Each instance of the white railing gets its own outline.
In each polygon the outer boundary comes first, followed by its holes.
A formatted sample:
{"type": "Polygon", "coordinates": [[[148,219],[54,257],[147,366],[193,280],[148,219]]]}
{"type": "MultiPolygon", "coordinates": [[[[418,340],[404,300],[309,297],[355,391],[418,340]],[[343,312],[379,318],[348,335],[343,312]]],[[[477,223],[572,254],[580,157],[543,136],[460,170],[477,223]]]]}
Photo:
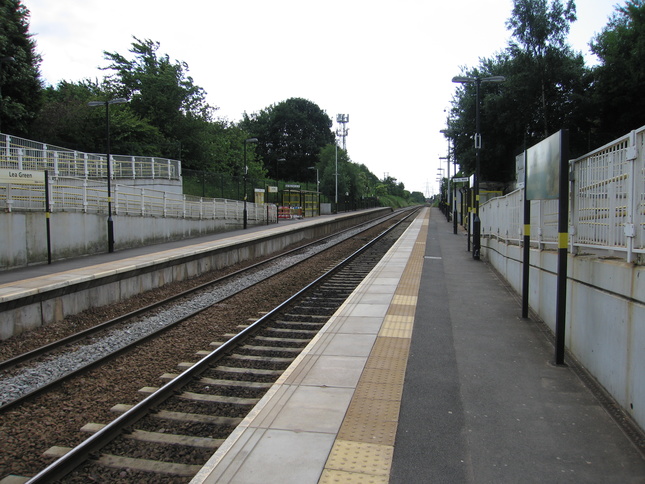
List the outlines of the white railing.
{"type": "MultiPolygon", "coordinates": [[[[112,196],[112,211],[114,215],[184,218],[197,219],[242,220],[244,202],[235,200],[203,198],[135,186],[114,184],[111,186],[112,196]]],[[[49,178],[49,200],[51,212],[108,213],[107,197],[107,183],[103,180],[98,180],[71,178],[49,178]]],[[[7,212],[22,211],[45,211],[45,187],[9,183],[0,185],[0,209],[7,212]]],[[[248,221],[277,221],[277,208],[273,205],[247,203],[248,221]]]]}
{"type": "MultiPolygon", "coordinates": [[[[523,213],[524,189],[519,189],[504,196],[494,198],[480,205],[480,213],[482,236],[494,237],[511,244],[518,244],[522,241],[524,224],[523,213]]],[[[531,232],[531,243],[541,248],[557,248],[558,238],[557,224],[558,220],[558,209],[557,200],[547,200],[543,201],[531,201],[530,218],[531,232]]]]}
{"type": "MultiPolygon", "coordinates": [[[[41,171],[48,170],[52,177],[100,178],[107,178],[107,169],[106,154],[84,153],[3,134],[0,134],[0,168],[41,171]]],[[[177,180],[181,178],[181,161],[164,158],[110,155],[112,178],[149,179],[170,179],[177,180]]]]}
{"type": "MultiPolygon", "coordinates": [[[[583,249],[591,249],[624,254],[628,262],[632,261],[635,254],[645,254],[645,126],[604,146],[570,162],[572,187],[569,203],[569,242],[572,253],[576,253],[583,249]]],[[[502,197],[489,200],[480,207],[482,236],[496,237],[512,244],[519,244],[523,233],[523,208],[524,190],[520,189],[502,197]]],[[[531,243],[541,248],[557,248],[558,201],[554,200],[541,201],[531,201],[531,243]]]]}

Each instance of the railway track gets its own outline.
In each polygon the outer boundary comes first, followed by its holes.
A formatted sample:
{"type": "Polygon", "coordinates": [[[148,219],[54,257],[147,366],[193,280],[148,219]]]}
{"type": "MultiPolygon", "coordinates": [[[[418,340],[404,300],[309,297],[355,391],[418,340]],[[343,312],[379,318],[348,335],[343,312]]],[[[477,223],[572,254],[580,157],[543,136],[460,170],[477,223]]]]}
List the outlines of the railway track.
{"type": "MultiPolygon", "coordinates": [[[[343,231],[293,249],[184,291],[48,344],[0,362],[0,372],[9,375],[27,362],[38,368],[24,377],[33,380],[33,374],[39,372],[42,367],[52,367],[52,360],[62,353],[64,358],[73,361],[59,366],[63,369],[48,372],[48,377],[43,379],[39,385],[30,386],[26,391],[2,392],[4,382],[0,382],[0,413],[5,411],[75,376],[117,356],[122,352],[141,344],[217,303],[294,265],[310,256],[307,250],[320,251],[329,249],[350,235],[377,225],[393,218],[400,218],[402,214],[398,213],[343,231]],[[158,313],[155,324],[140,325],[136,322],[158,313]],[[172,308],[182,302],[187,302],[191,308],[177,313],[172,308]],[[68,356],[71,345],[83,345],[72,357],[68,356]],[[109,340],[115,331],[120,333],[116,343],[109,340]],[[198,302],[197,295],[207,293],[207,297],[198,302]],[[216,287],[228,287],[219,292],[215,292],[216,287]],[[244,279],[245,283],[233,284],[236,280],[244,279]],[[92,339],[91,345],[82,343],[92,339]]],[[[18,384],[10,382],[15,388],[21,383],[18,377],[18,384]]]]}
{"type": "MultiPolygon", "coordinates": [[[[342,281],[334,280],[338,275],[329,275],[316,281],[316,289],[309,287],[261,318],[214,350],[203,351],[199,363],[180,364],[181,374],[163,374],[162,379],[168,382],[161,388],[142,388],[142,392],[149,395],[137,405],[117,405],[112,409],[123,414],[110,424],[89,423],[82,430],[94,434],[73,450],[54,447],[47,452],[50,457],[61,457],[29,482],[52,482],[80,467],[83,460],[89,462],[65,478],[64,482],[90,482],[99,475],[103,481],[114,479],[124,482],[184,482],[202,465],[308,342],[370,269],[359,269],[348,260],[341,265],[350,269],[335,268],[333,273],[346,272],[342,281]]],[[[392,239],[389,246],[395,238],[390,234],[383,237],[392,239]]]]}

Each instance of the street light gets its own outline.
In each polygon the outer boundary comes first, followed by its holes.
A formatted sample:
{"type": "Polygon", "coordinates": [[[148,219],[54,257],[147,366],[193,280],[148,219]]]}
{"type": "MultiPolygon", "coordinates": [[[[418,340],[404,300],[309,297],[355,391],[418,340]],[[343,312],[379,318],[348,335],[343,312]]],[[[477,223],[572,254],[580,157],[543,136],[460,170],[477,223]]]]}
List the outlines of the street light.
{"type": "Polygon", "coordinates": [[[337,212],[338,200],[338,142],[336,138],[335,140],[335,209],[337,212]]]}
{"type": "MultiPolygon", "coordinates": [[[[280,158],[276,160],[276,175],[275,173],[276,181],[276,187],[278,191],[276,194],[276,206],[278,205],[279,199],[279,184],[278,171],[279,163],[285,162],[287,160],[284,158],[280,158]]],[[[283,184],[283,189],[284,187],[284,182],[283,184]]]]}
{"type": "Polygon", "coordinates": [[[284,158],[280,158],[276,160],[276,175],[275,173],[276,179],[276,184],[278,181],[278,173],[279,163],[284,162],[287,160],[284,158]]]}
{"type": "Polygon", "coordinates": [[[479,218],[479,196],[480,164],[481,136],[480,127],[480,87],[482,83],[500,83],[506,80],[504,76],[476,77],[454,76],[451,82],[465,84],[474,83],[476,88],[476,127],[475,142],[476,160],[475,177],[473,187],[475,197],[474,204],[473,233],[473,259],[480,260],[481,236],[481,222],[479,218]]]}
{"type": "Polygon", "coordinates": [[[116,104],[126,103],[129,101],[124,98],[117,98],[107,101],[92,101],[87,104],[92,107],[101,106],[105,106],[106,110],[106,136],[107,168],[107,185],[108,207],[108,218],[107,222],[108,240],[108,252],[110,253],[114,252],[114,231],[112,215],[111,179],[110,142],[110,128],[109,105],[116,104]]]}
{"type": "MultiPolygon", "coordinates": [[[[451,180],[452,188],[449,195],[450,199],[450,204],[452,212],[453,222],[453,230],[454,234],[457,234],[457,214],[456,197],[454,181],[453,183],[451,180]]],[[[454,138],[454,131],[450,129],[439,130],[448,140],[448,146],[447,157],[443,158],[446,159],[448,164],[448,170],[450,170],[450,157],[451,151],[450,142],[451,138],[454,138]]],[[[456,158],[453,159],[454,167],[454,176],[458,175],[457,174],[457,167],[456,158]]]]}
{"type": "Polygon", "coordinates": [[[2,131],[1,125],[2,107],[2,94],[1,90],[2,84],[1,74],[2,70],[2,63],[15,62],[14,58],[10,56],[3,56],[5,57],[0,57],[0,134],[2,131]]]}
{"type": "Polygon", "coordinates": [[[316,190],[318,193],[319,189],[319,172],[318,168],[311,166],[313,167],[308,167],[309,170],[315,170],[316,172],[316,190]]]}
{"type": "Polygon", "coordinates": [[[318,201],[318,207],[317,214],[320,215],[320,204],[319,181],[319,172],[318,168],[311,166],[313,167],[308,167],[309,170],[315,170],[316,172],[316,189],[318,201]]]}
{"type": "Polygon", "coordinates": [[[247,227],[247,222],[248,218],[247,211],[247,175],[248,171],[247,160],[247,147],[246,149],[248,143],[257,143],[259,139],[255,138],[244,139],[244,171],[243,175],[244,187],[244,197],[243,220],[243,228],[246,229],[247,227]]]}
{"type": "Polygon", "coordinates": [[[439,160],[447,160],[447,165],[446,198],[446,213],[445,213],[447,221],[450,222],[451,218],[451,210],[450,187],[450,158],[448,153],[448,157],[439,157],[439,160]]]}

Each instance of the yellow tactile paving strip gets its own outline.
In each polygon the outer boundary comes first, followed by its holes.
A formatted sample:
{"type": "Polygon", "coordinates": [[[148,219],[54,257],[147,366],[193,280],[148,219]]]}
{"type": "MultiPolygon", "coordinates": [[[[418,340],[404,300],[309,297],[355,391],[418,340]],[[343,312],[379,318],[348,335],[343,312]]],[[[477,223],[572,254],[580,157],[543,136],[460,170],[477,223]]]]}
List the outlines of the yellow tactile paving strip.
{"type": "Polygon", "coordinates": [[[318,484],[345,483],[387,483],[389,479],[404,379],[412,332],[426,244],[429,215],[427,210],[422,227],[371,352],[318,484]]]}

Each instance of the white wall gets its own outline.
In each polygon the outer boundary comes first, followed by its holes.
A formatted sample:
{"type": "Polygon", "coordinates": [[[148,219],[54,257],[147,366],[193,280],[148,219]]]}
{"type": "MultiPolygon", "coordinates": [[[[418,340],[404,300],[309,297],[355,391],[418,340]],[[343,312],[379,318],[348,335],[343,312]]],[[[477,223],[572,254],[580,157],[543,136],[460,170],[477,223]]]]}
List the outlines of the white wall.
{"type": "MultiPolygon", "coordinates": [[[[153,217],[141,217],[114,215],[113,219],[115,243],[115,249],[129,248],[210,234],[241,227],[241,221],[231,220],[205,220],[153,217]]],[[[0,212],[0,232],[4,241],[0,246],[0,271],[34,264],[47,262],[47,234],[45,213],[41,212],[0,212]]],[[[71,212],[53,212],[50,219],[50,233],[52,260],[57,260],[97,253],[107,252],[107,216],[103,214],[87,214],[71,212]]]]}
{"type": "MultiPolygon", "coordinates": [[[[592,256],[568,256],[568,271],[565,343],[568,349],[575,357],[634,419],[641,427],[645,429],[645,268],[619,260],[603,259],[592,256]]],[[[531,250],[530,259],[529,305],[550,328],[554,331],[556,315],[557,252],[531,250]]],[[[521,294],[521,247],[507,245],[493,238],[482,238],[482,257],[490,262],[507,280],[517,293],[521,294]]]]}

